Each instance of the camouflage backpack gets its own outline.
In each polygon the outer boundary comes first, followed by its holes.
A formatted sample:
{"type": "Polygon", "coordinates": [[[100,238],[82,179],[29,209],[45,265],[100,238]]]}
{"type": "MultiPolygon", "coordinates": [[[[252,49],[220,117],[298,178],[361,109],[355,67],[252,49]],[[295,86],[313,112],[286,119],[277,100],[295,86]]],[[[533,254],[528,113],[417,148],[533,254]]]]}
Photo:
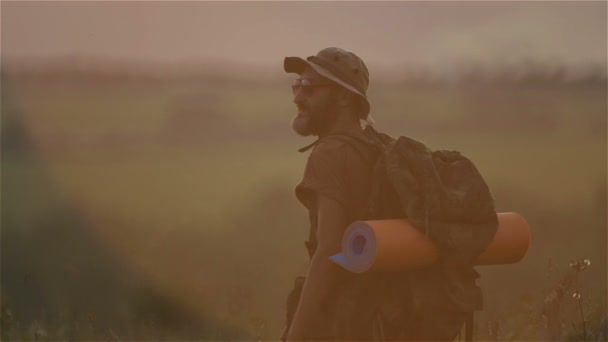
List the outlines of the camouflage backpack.
{"type": "MultiPolygon", "coordinates": [[[[368,144],[372,144],[377,151],[369,207],[370,219],[406,218],[438,245],[441,256],[438,265],[426,270],[408,272],[409,302],[412,306],[410,315],[427,318],[428,322],[416,321],[419,326],[429,325],[430,331],[425,335],[411,335],[402,336],[419,339],[439,339],[459,332],[461,324],[449,320],[468,320],[467,339],[471,339],[472,312],[482,309],[482,297],[480,288],[474,282],[479,276],[473,268],[475,259],[485,250],[494,237],[498,224],[493,198],[485,181],[472,162],[458,152],[445,150],[433,151],[419,141],[403,136],[396,139],[375,130],[369,125],[364,131],[368,144]],[[442,319],[438,317],[439,311],[445,311],[447,306],[454,314],[452,318],[447,315],[442,319]],[[438,321],[443,321],[446,331],[442,331],[438,321]]],[[[349,136],[352,141],[357,137],[349,136]]]]}

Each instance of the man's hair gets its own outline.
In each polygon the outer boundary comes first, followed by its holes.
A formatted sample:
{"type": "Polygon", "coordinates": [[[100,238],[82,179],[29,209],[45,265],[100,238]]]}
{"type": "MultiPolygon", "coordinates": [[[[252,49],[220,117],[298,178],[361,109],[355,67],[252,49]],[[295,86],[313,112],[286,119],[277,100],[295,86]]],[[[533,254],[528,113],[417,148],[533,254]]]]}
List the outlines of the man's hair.
{"type": "Polygon", "coordinates": [[[366,110],[365,100],[359,96],[355,95],[353,99],[355,112],[357,116],[358,119],[363,120],[364,118],[368,113],[365,112],[366,110]]]}
{"type": "MultiPolygon", "coordinates": [[[[366,108],[365,104],[365,100],[361,97],[331,80],[327,79],[329,82],[334,83],[337,87],[338,91],[343,92],[349,96],[350,100],[350,107],[354,110],[350,113],[358,119],[364,120],[363,116],[364,118],[366,108]]],[[[334,96],[337,94],[334,92],[334,96]]]]}

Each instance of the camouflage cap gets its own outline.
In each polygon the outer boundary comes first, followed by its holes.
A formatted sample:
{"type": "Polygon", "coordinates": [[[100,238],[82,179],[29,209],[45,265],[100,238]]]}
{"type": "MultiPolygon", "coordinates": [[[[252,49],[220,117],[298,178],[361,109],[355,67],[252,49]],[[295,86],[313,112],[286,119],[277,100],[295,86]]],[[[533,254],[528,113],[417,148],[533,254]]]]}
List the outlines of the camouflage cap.
{"type": "Polygon", "coordinates": [[[285,57],[284,62],[284,70],[289,73],[294,73],[301,74],[308,65],[321,75],[333,81],[348,90],[358,95],[362,100],[361,102],[363,106],[361,116],[369,124],[373,124],[374,122],[370,114],[370,105],[366,93],[369,83],[369,72],[362,59],[353,53],[336,47],[329,47],[318,52],[316,56],[310,56],[305,59],[298,57],[285,57]]]}

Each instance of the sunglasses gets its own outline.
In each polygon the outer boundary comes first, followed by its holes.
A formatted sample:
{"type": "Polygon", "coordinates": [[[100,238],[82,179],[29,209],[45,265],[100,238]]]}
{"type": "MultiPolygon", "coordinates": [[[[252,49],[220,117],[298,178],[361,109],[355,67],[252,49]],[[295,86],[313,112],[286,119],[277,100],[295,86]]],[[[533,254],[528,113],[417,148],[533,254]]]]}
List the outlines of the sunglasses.
{"type": "Polygon", "coordinates": [[[300,78],[293,80],[291,86],[293,94],[296,95],[301,89],[304,95],[309,96],[313,94],[315,88],[333,86],[334,83],[325,82],[321,82],[317,80],[306,78],[300,78]]]}

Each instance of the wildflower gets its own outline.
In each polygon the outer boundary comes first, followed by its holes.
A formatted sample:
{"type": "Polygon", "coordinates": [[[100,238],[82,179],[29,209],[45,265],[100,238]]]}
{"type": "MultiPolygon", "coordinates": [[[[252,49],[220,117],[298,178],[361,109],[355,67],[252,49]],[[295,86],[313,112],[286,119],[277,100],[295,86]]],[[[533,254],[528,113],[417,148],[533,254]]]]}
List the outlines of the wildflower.
{"type": "Polygon", "coordinates": [[[588,259],[581,259],[581,260],[577,262],[577,271],[581,271],[586,269],[590,264],[590,260],[588,259]]]}
{"type": "Polygon", "coordinates": [[[577,300],[580,300],[581,298],[581,294],[578,292],[574,292],[572,295],[573,298],[577,300]]]}
{"type": "Polygon", "coordinates": [[[575,261],[571,260],[569,266],[571,268],[578,272],[579,272],[586,269],[591,263],[589,259],[580,259],[582,260],[575,261]]]}

